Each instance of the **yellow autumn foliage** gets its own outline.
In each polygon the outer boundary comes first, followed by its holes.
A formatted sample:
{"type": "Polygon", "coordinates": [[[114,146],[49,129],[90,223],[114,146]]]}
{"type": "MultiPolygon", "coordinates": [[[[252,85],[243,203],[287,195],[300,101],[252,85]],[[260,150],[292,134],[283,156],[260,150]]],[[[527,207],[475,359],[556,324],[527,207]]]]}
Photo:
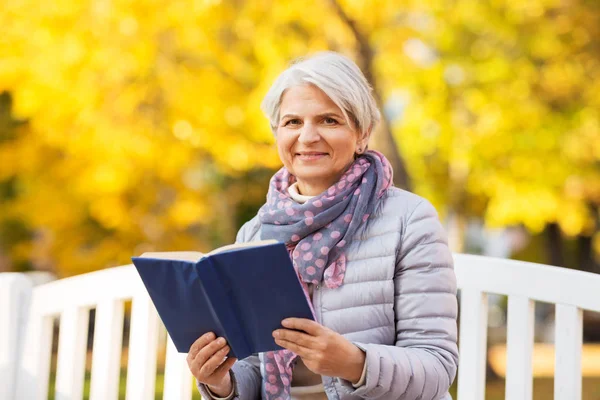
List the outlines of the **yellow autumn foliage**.
{"type": "Polygon", "coordinates": [[[269,177],[280,165],[269,124],[258,107],[271,82],[293,58],[329,48],[347,54],[372,71],[375,87],[399,148],[380,150],[401,153],[416,192],[432,200],[442,215],[455,214],[483,218],[490,227],[521,224],[536,233],[556,221],[567,235],[593,235],[598,229],[600,194],[600,75],[600,9],[594,2],[541,0],[454,1],[451,7],[443,1],[341,0],[322,1],[132,0],[4,0],[0,13],[0,90],[8,100],[0,105],[0,226],[5,226],[0,247],[16,265],[53,269],[63,276],[129,262],[129,257],[145,250],[207,249],[232,240],[237,227],[263,202],[269,177]],[[360,50],[369,49],[372,59],[360,50]]]}

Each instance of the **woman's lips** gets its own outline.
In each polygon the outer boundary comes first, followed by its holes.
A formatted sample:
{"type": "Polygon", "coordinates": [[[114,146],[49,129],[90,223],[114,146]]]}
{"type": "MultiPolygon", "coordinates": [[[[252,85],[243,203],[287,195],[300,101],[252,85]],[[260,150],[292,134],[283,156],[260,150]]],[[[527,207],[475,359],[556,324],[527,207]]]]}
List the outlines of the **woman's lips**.
{"type": "Polygon", "coordinates": [[[327,153],[324,153],[313,152],[309,153],[300,153],[296,154],[297,158],[303,161],[313,161],[318,160],[327,156],[327,153]]]}

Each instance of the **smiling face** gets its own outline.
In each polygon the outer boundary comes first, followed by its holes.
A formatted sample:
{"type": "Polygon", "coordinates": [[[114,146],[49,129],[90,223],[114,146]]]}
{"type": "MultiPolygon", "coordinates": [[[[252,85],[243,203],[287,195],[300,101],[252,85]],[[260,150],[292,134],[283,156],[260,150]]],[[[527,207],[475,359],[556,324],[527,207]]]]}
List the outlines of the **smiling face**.
{"type": "Polygon", "coordinates": [[[345,119],[341,109],[322,91],[314,85],[307,84],[293,87],[286,90],[282,98],[280,108],[280,120],[277,127],[276,136],[279,155],[284,165],[298,180],[299,191],[304,195],[317,195],[321,193],[338,180],[353,161],[355,153],[364,151],[366,143],[366,138],[361,139],[359,133],[345,119]]]}

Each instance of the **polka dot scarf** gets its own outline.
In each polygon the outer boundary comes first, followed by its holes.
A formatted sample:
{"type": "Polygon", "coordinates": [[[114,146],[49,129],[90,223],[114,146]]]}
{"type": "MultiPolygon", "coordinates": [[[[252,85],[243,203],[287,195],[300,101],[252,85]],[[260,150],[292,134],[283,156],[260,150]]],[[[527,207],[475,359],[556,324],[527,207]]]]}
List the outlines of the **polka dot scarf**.
{"type": "MultiPolygon", "coordinates": [[[[285,167],[279,170],[271,179],[266,204],[261,207],[258,214],[262,225],[261,239],[275,239],[286,244],[306,295],[308,297],[307,283],[317,284],[322,281],[329,288],[336,288],[342,285],[346,266],[345,248],[360,226],[365,223],[374,210],[377,201],[392,184],[392,169],[390,163],[380,152],[369,151],[356,159],[336,183],[320,194],[301,204],[292,200],[287,189],[297,180],[285,167]]],[[[292,364],[297,355],[287,349],[264,353],[262,373],[263,377],[262,399],[289,399],[292,374],[292,364]]]]}

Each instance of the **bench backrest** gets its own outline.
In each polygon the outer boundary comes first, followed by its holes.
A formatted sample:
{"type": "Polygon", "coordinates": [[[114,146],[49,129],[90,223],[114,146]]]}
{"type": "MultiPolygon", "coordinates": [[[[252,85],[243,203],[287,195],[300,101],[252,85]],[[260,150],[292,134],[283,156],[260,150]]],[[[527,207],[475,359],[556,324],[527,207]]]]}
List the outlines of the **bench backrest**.
{"type": "Polygon", "coordinates": [[[456,254],[454,258],[458,286],[461,292],[459,346],[460,350],[460,365],[458,377],[458,400],[483,400],[485,392],[487,321],[488,309],[487,292],[508,296],[507,324],[507,337],[506,400],[530,400],[532,396],[532,359],[534,339],[534,300],[556,304],[555,329],[555,365],[554,400],[580,400],[582,376],[581,363],[583,328],[582,309],[600,312],[600,275],[579,271],[525,262],[470,255],[456,254]]]}
{"type": "MultiPolygon", "coordinates": [[[[154,399],[158,344],[159,318],[136,271],[133,266],[122,266],[60,280],[36,287],[33,291],[27,332],[18,381],[19,398],[35,400],[47,399],[51,351],[52,321],[54,317],[60,316],[55,392],[55,400],[69,400],[82,398],[89,322],[89,309],[95,308],[95,323],[91,370],[90,400],[118,399],[122,339],[125,301],[131,300],[131,324],[129,340],[126,391],[126,399],[154,399]]],[[[192,393],[192,380],[183,354],[177,353],[172,342],[168,338],[165,364],[164,399],[190,400],[192,393]]]]}
{"type": "MultiPolygon", "coordinates": [[[[132,300],[131,322],[126,389],[126,399],[154,399],[160,320],[133,266],[123,266],[64,279],[36,287],[31,292],[31,302],[22,358],[18,370],[18,397],[34,400],[47,398],[50,367],[52,327],[53,318],[60,316],[55,400],[82,398],[89,310],[96,309],[90,394],[90,400],[116,399],[118,392],[125,301],[132,300]]],[[[600,311],[600,275],[536,264],[477,256],[456,254],[455,267],[460,294],[460,366],[458,380],[458,400],[484,400],[487,330],[487,293],[508,295],[506,399],[527,400],[532,399],[532,365],[534,314],[534,300],[556,304],[556,343],[555,400],[576,400],[581,398],[582,309],[600,311]]],[[[193,386],[184,355],[177,352],[168,338],[165,365],[164,399],[191,399],[193,386]]],[[[15,343],[19,334],[16,329],[3,329],[19,318],[16,311],[0,313],[0,317],[11,319],[4,325],[0,319],[0,350],[9,343],[15,343]]],[[[10,304],[14,310],[19,310],[13,298],[10,304]]],[[[6,384],[4,390],[15,390],[6,384]]],[[[0,374],[0,379],[11,375],[0,374]]],[[[7,306],[2,298],[0,305],[7,306]]],[[[13,350],[12,361],[17,357],[13,350]]]]}

